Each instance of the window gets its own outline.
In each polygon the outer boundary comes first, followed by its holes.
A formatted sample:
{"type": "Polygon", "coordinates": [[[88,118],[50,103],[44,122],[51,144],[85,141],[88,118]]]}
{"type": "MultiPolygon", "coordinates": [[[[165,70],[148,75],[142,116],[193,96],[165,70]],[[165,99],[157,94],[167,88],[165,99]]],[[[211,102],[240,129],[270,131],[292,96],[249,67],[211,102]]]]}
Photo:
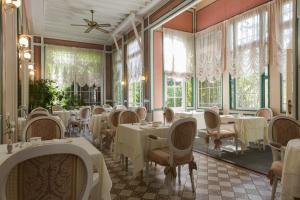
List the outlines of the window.
{"type": "Polygon", "coordinates": [[[265,90],[266,80],[265,72],[268,68],[268,7],[264,5],[254,10],[237,17],[229,20],[228,27],[227,50],[227,63],[231,77],[230,81],[231,101],[231,109],[246,110],[256,110],[265,105],[265,92],[269,92],[265,90]]]}
{"type": "Polygon", "coordinates": [[[103,83],[103,54],[97,50],[78,48],[67,47],[61,46],[47,45],[45,49],[45,78],[54,81],[57,86],[60,90],[62,95],[57,103],[67,106],[71,105],[74,106],[88,105],[101,104],[101,100],[103,83]]]}
{"type": "Polygon", "coordinates": [[[140,106],[142,105],[143,93],[143,86],[141,78],[143,69],[142,66],[142,61],[141,50],[138,43],[137,39],[130,41],[127,45],[127,69],[128,69],[127,73],[128,83],[128,103],[129,107],[135,107],[140,106]]]}
{"type": "Polygon", "coordinates": [[[222,106],[222,78],[221,80],[217,80],[209,81],[208,80],[202,81],[199,80],[199,87],[198,85],[199,91],[198,104],[198,108],[205,108],[214,106],[218,106],[220,109],[222,106]]]}
{"type": "Polygon", "coordinates": [[[121,58],[121,54],[120,56],[116,50],[112,55],[113,63],[113,100],[115,105],[123,104],[123,88],[122,84],[123,76],[123,67],[121,58]]]}

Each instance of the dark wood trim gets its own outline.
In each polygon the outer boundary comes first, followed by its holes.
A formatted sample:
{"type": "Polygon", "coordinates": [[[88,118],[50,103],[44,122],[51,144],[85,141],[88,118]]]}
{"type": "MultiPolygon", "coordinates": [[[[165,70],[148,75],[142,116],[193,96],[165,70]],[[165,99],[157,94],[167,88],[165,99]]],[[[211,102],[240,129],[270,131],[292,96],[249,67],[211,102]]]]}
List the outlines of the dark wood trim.
{"type": "Polygon", "coordinates": [[[93,49],[100,50],[104,50],[104,45],[100,44],[95,44],[87,43],[72,41],[64,40],[49,38],[44,38],[44,44],[48,44],[55,45],[65,46],[81,48],[93,49]]]}
{"type": "Polygon", "coordinates": [[[35,72],[34,76],[34,80],[40,80],[41,78],[41,46],[36,46],[36,45],[32,48],[34,48],[34,68],[35,72]]]}
{"type": "Polygon", "coordinates": [[[39,36],[34,36],[33,38],[33,42],[36,43],[41,43],[41,37],[39,36]]]}

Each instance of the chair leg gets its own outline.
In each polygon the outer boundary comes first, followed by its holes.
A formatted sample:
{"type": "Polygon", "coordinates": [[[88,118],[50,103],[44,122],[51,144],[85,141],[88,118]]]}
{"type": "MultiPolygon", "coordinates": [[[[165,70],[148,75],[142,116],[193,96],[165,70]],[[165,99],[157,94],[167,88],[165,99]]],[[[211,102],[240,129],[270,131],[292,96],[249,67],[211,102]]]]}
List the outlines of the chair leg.
{"type": "Polygon", "coordinates": [[[181,183],[181,167],[182,166],[178,165],[178,180],[179,186],[181,183]]]}
{"type": "Polygon", "coordinates": [[[274,200],[275,199],[276,189],[277,188],[278,178],[275,176],[273,180],[272,189],[271,200],[274,200]]]}
{"type": "Polygon", "coordinates": [[[194,178],[193,174],[193,170],[190,166],[189,168],[189,171],[190,175],[191,183],[193,194],[195,191],[194,178]]]}

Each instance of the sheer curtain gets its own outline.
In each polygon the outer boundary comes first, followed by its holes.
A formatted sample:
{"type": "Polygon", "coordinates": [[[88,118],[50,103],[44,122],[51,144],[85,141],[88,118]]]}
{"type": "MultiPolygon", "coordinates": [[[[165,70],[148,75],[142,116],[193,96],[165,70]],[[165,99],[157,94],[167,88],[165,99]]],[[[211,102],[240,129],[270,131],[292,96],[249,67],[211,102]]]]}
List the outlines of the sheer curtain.
{"type": "Polygon", "coordinates": [[[127,46],[127,59],[128,77],[128,81],[129,83],[137,81],[139,81],[142,75],[143,70],[142,61],[142,57],[140,48],[137,40],[135,39],[131,41],[130,41],[127,46]]]}
{"type": "Polygon", "coordinates": [[[273,66],[277,66],[281,74],[285,72],[287,60],[287,49],[293,49],[294,37],[294,26],[293,28],[294,21],[293,12],[293,8],[294,0],[274,0],[271,4],[271,26],[272,30],[271,35],[272,48],[271,49],[272,55],[271,59],[273,66]]]}
{"type": "Polygon", "coordinates": [[[164,28],[163,31],[164,65],[165,76],[170,76],[174,78],[179,78],[188,79],[192,77],[194,73],[194,34],[186,32],[180,31],[164,28]]]}
{"type": "Polygon", "coordinates": [[[122,87],[123,71],[123,67],[121,58],[118,51],[114,51],[112,54],[113,72],[113,92],[114,102],[118,104],[122,103],[122,87]]]}
{"type": "Polygon", "coordinates": [[[232,77],[236,77],[243,76],[243,74],[248,74],[263,73],[265,70],[265,68],[268,64],[268,26],[269,4],[264,5],[237,16],[227,21],[227,66],[230,73],[232,77]]]}
{"type": "Polygon", "coordinates": [[[78,83],[81,88],[86,85],[90,87],[94,85],[98,87],[103,84],[103,53],[97,50],[69,47],[61,46],[47,45],[45,53],[45,78],[55,81],[58,86],[70,86],[74,82],[78,83]]]}
{"type": "Polygon", "coordinates": [[[211,81],[215,79],[218,80],[222,77],[222,74],[224,70],[225,45],[225,23],[220,23],[200,32],[196,33],[196,74],[198,79],[202,81],[206,80],[211,81]]]}

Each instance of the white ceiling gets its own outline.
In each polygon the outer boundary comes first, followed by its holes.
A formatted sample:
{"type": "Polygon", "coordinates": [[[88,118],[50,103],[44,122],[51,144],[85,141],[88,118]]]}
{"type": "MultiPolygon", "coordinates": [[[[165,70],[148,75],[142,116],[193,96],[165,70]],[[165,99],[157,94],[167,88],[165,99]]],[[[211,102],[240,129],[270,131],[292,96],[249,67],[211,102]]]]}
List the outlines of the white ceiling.
{"type": "Polygon", "coordinates": [[[94,16],[94,20],[100,23],[109,23],[113,26],[105,29],[112,31],[132,12],[136,12],[153,0],[27,0],[26,3],[28,4],[27,8],[30,21],[31,34],[60,39],[70,40],[84,42],[102,44],[110,44],[112,40],[110,34],[106,34],[99,31],[94,30],[89,33],[84,33],[85,27],[73,27],[69,24],[84,24],[83,18],[91,19],[90,9],[95,10],[94,16]]]}

